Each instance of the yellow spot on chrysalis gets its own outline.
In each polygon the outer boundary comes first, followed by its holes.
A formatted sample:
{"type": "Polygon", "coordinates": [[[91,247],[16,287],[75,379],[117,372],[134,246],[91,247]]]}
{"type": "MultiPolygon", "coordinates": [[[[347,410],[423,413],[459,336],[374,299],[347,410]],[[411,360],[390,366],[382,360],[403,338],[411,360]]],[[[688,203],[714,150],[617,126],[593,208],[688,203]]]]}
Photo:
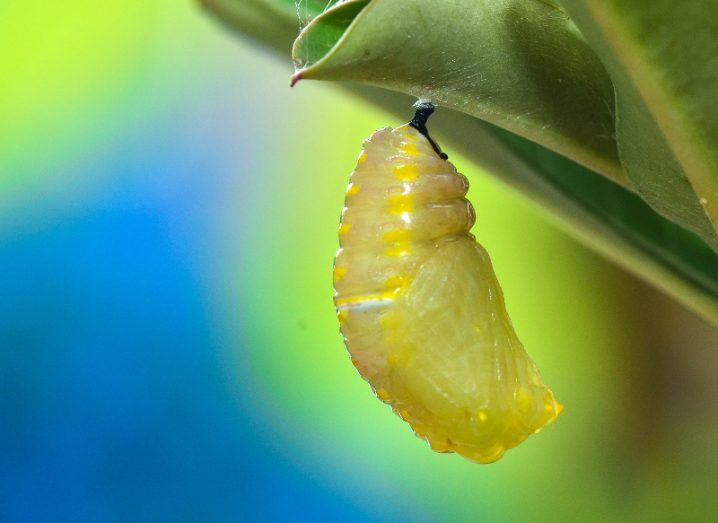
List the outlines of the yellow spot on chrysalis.
{"type": "Polygon", "coordinates": [[[337,316],[340,323],[341,324],[345,323],[348,317],[349,311],[346,309],[342,309],[337,312],[337,316]]]}
{"type": "Polygon", "coordinates": [[[376,390],[376,394],[379,399],[385,402],[389,401],[390,397],[387,391],[383,388],[380,388],[376,390]]]}
{"type": "Polygon", "coordinates": [[[384,281],[384,286],[388,289],[398,289],[404,287],[407,283],[407,277],[400,275],[396,275],[388,278],[384,281]]]}
{"type": "Polygon", "coordinates": [[[401,287],[395,287],[384,291],[380,293],[381,299],[394,299],[399,292],[401,291],[401,287]]]}
{"type": "Polygon", "coordinates": [[[415,180],[418,176],[417,170],[415,166],[411,164],[404,164],[393,167],[393,173],[396,178],[401,181],[411,181],[415,180]]]}
{"type": "Polygon", "coordinates": [[[407,126],[403,126],[396,129],[395,132],[403,138],[412,141],[416,141],[417,137],[416,132],[413,127],[407,126]]]}
{"type": "Polygon", "coordinates": [[[365,151],[362,151],[359,156],[357,160],[357,164],[359,165],[364,164],[367,158],[367,155],[365,151]]]}
{"type": "Polygon", "coordinates": [[[340,227],[339,228],[339,234],[340,236],[344,235],[350,230],[351,226],[351,224],[345,223],[341,223],[340,227]]]}
{"type": "Polygon", "coordinates": [[[419,156],[420,154],[416,149],[415,145],[413,143],[407,142],[403,143],[400,147],[401,152],[406,155],[411,157],[412,156],[419,156]]]}
{"type": "Polygon", "coordinates": [[[488,414],[485,410],[481,409],[483,410],[479,410],[478,415],[478,419],[481,423],[485,423],[488,419],[488,414]]]}
{"type": "Polygon", "coordinates": [[[392,257],[398,257],[407,256],[410,252],[410,244],[407,242],[401,242],[393,245],[394,246],[388,247],[385,251],[385,255],[392,257]]]}
{"type": "Polygon", "coordinates": [[[335,266],[333,270],[333,281],[336,282],[342,278],[344,277],[347,272],[347,267],[335,266]]]}
{"type": "Polygon", "coordinates": [[[360,190],[360,186],[354,183],[350,183],[347,188],[346,191],[346,196],[352,196],[356,195],[359,191],[360,190]]]}
{"type": "Polygon", "coordinates": [[[406,212],[412,212],[414,208],[413,201],[413,194],[401,194],[389,196],[388,200],[389,206],[389,212],[395,215],[399,215],[406,212]]]}
{"type": "Polygon", "coordinates": [[[548,413],[555,411],[556,415],[560,414],[563,409],[563,405],[557,402],[550,391],[546,391],[543,396],[544,406],[544,410],[548,413]]]}
{"type": "Polygon", "coordinates": [[[387,243],[391,243],[408,242],[412,232],[408,229],[396,229],[386,232],[383,236],[383,240],[387,243]]]}

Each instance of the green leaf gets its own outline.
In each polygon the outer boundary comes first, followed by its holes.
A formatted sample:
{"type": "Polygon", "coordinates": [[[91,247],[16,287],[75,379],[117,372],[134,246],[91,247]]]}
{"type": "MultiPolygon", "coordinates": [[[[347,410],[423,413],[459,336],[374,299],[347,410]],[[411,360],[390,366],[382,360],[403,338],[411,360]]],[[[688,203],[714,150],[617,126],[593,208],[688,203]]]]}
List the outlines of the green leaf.
{"type": "Polygon", "coordinates": [[[466,0],[386,0],[380,1],[354,0],[340,4],[314,19],[299,36],[293,49],[293,56],[298,70],[294,79],[306,78],[359,82],[410,94],[467,113],[543,145],[619,182],[626,184],[614,139],[613,88],[605,69],[565,14],[549,4],[537,1],[509,2],[466,0]]]}
{"type": "Polygon", "coordinates": [[[661,213],[687,228],[695,231],[715,247],[718,222],[718,106],[715,101],[718,90],[718,1],[679,2],[664,0],[564,0],[563,4],[607,67],[616,90],[617,120],[617,140],[622,164],[639,194],[661,213]]]}
{"type": "MultiPolygon", "coordinates": [[[[447,151],[459,152],[480,167],[513,187],[540,207],[554,222],[586,245],[672,296],[681,303],[718,325],[718,256],[698,237],[657,214],[634,193],[606,177],[607,173],[588,168],[532,141],[459,111],[441,110],[432,118],[431,131],[447,151]]],[[[298,22],[294,4],[278,0],[205,0],[205,4],[224,22],[246,34],[245,27],[251,24],[253,37],[287,57],[288,34],[297,36],[298,22]],[[271,33],[286,35],[278,38],[267,37],[271,33]],[[267,13],[264,18],[255,16],[260,11],[267,13]]],[[[397,115],[408,117],[413,97],[400,93],[354,83],[343,87],[397,115]]],[[[346,35],[361,14],[359,10],[359,15],[345,18],[334,27],[340,29],[332,38],[315,40],[317,47],[300,51],[306,60],[315,63],[314,58],[331,50],[335,43],[346,35]]],[[[323,5],[307,12],[310,18],[322,14],[323,5]]],[[[316,30],[317,20],[305,30],[316,30]]],[[[566,18],[560,10],[551,16],[566,18]]],[[[421,27],[433,27],[430,20],[421,27]]]]}

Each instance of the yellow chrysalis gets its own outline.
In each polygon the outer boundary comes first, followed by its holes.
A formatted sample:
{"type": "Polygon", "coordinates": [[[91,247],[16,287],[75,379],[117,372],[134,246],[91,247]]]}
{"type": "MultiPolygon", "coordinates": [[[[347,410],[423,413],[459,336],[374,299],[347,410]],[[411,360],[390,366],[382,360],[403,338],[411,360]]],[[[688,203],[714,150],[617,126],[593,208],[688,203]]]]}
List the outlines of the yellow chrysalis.
{"type": "Polygon", "coordinates": [[[434,106],[420,104],[412,124],[376,131],[365,143],[348,187],[339,231],[340,245],[334,264],[335,303],[344,340],[355,366],[377,395],[438,452],[455,452],[475,462],[490,463],[556,418],[562,409],[519,341],[505,309],[503,296],[488,255],[469,232],[474,222],[474,210],[465,197],[469,185],[428,136],[424,125],[434,106]]]}

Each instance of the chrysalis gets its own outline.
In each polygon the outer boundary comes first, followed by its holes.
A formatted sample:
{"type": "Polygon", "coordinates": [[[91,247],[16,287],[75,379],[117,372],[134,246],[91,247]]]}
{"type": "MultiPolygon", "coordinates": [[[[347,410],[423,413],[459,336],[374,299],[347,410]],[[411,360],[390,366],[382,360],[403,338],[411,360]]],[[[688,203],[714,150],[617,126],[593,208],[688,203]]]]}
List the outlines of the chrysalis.
{"type": "Polygon", "coordinates": [[[335,304],[344,340],[356,368],[380,398],[438,452],[455,452],[476,462],[489,464],[555,419],[562,410],[519,341],[505,309],[503,295],[487,253],[469,232],[475,217],[472,205],[465,198],[468,182],[447,160],[426,132],[425,122],[434,109],[431,104],[419,104],[413,122],[395,129],[383,128],[366,140],[346,192],[346,201],[339,230],[340,246],[334,265],[335,304]]]}

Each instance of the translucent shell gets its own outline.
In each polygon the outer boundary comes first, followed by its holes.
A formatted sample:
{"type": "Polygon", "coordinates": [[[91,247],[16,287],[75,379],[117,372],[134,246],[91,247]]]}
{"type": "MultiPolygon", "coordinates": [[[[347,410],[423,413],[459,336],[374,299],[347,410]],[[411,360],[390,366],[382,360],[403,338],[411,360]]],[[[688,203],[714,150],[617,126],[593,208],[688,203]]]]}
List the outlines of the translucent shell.
{"type": "Polygon", "coordinates": [[[339,231],[340,247],[334,266],[335,302],[342,332],[354,365],[380,398],[438,452],[454,452],[479,463],[490,463],[556,418],[562,409],[518,339],[507,314],[502,293],[488,255],[469,232],[474,220],[474,210],[465,197],[468,186],[465,178],[435,153],[426,137],[407,124],[394,130],[388,128],[377,131],[366,141],[349,185],[339,231]]]}

